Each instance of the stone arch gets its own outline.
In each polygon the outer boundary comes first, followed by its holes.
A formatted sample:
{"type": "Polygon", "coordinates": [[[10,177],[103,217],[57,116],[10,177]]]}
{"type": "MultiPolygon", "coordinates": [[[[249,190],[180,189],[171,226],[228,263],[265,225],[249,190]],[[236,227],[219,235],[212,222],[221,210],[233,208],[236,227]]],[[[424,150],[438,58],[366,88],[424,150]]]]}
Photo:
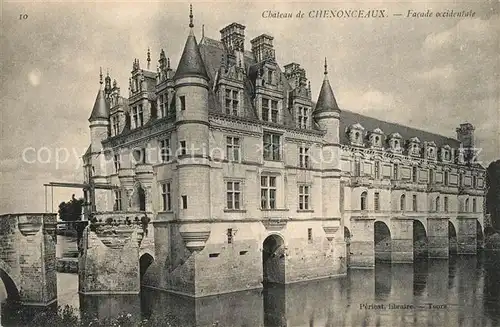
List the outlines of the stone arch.
{"type": "Polygon", "coordinates": [[[140,272],[140,280],[142,281],[143,278],[147,270],[154,261],[154,257],[148,252],[144,252],[141,256],[140,254],[139,262],[140,272]]]}
{"type": "Polygon", "coordinates": [[[19,301],[20,299],[19,288],[17,282],[14,278],[13,273],[10,266],[2,260],[0,260],[0,278],[4,284],[7,295],[7,300],[12,301],[19,301]]]}
{"type": "Polygon", "coordinates": [[[415,258],[420,257],[427,257],[428,253],[428,242],[426,230],[424,224],[418,220],[413,220],[413,250],[415,258]]]}
{"type": "Polygon", "coordinates": [[[141,183],[137,181],[133,186],[133,190],[130,196],[130,207],[131,207],[133,211],[146,211],[146,191],[142,184],[141,183]]]}
{"type": "Polygon", "coordinates": [[[374,226],[374,239],[375,261],[391,261],[392,241],[390,229],[386,223],[382,221],[375,221],[374,226]]]}
{"type": "Polygon", "coordinates": [[[448,229],[449,249],[449,253],[452,254],[456,254],[457,252],[457,236],[456,229],[454,225],[451,221],[448,221],[448,229]]]}
{"type": "Polygon", "coordinates": [[[268,235],[263,242],[262,251],[263,279],[263,283],[270,283],[285,284],[285,243],[284,239],[281,235],[276,233],[271,233],[273,234],[268,235]]]}

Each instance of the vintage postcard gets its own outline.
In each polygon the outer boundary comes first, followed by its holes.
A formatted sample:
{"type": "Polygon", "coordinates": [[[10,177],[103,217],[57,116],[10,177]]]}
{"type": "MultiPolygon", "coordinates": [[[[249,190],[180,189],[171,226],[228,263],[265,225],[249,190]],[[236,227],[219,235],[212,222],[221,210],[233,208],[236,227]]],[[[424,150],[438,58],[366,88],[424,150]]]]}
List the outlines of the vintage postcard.
{"type": "Polygon", "coordinates": [[[367,1],[308,2],[304,1],[192,1],[5,1],[0,4],[0,276],[1,326],[242,326],[341,326],[500,326],[500,3],[496,1],[367,1]]]}

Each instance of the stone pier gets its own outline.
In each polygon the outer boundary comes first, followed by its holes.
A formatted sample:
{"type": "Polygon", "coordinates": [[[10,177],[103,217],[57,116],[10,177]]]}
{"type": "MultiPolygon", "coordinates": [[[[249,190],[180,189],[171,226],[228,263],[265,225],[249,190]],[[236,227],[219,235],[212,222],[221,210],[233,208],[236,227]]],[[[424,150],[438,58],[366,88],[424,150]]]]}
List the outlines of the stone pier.
{"type": "Polygon", "coordinates": [[[392,263],[413,263],[413,219],[405,218],[398,218],[400,217],[391,219],[392,245],[392,252],[391,259],[392,263]]]}
{"type": "Polygon", "coordinates": [[[373,268],[375,264],[374,239],[374,219],[370,218],[355,218],[351,220],[351,229],[350,252],[350,267],[355,268],[373,268]]]}
{"type": "Polygon", "coordinates": [[[443,218],[433,217],[427,219],[428,248],[429,258],[440,258],[447,259],[449,256],[449,250],[448,227],[448,218],[443,218]]]}

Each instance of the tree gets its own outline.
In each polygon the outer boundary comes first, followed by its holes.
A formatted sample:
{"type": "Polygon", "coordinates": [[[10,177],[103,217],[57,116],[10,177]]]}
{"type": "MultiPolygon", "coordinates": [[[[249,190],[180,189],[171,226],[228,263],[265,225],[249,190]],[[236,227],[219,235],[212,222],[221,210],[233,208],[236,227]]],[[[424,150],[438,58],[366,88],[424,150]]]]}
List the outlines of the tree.
{"type": "Polygon", "coordinates": [[[71,200],[67,202],[61,202],[59,206],[59,216],[61,220],[70,222],[75,221],[81,220],[81,216],[82,208],[84,204],[84,198],[76,199],[74,193],[71,200]]]}
{"type": "Polygon", "coordinates": [[[500,159],[491,163],[490,164],[487,169],[486,181],[488,188],[486,196],[486,202],[487,212],[491,214],[491,221],[492,225],[495,230],[500,230],[500,159]]]}

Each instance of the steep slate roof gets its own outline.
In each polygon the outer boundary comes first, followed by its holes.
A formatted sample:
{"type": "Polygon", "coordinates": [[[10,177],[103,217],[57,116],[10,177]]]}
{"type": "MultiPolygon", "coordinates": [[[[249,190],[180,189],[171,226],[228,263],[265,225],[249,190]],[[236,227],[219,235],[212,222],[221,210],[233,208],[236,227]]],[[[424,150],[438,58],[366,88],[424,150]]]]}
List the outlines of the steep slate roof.
{"type": "Polygon", "coordinates": [[[179,64],[174,76],[174,79],[178,79],[184,77],[191,77],[189,76],[201,77],[207,79],[209,78],[198,46],[192,28],[187,39],[185,45],[179,64]]]}
{"type": "Polygon", "coordinates": [[[418,137],[421,142],[426,142],[434,141],[438,148],[448,144],[452,147],[459,147],[460,143],[458,140],[444,136],[428,132],[391,122],[381,120],[349,111],[345,110],[342,110],[340,116],[340,144],[349,144],[349,141],[345,131],[348,126],[359,123],[369,132],[378,128],[382,129],[386,136],[390,135],[392,133],[399,133],[405,141],[413,137],[418,137]]]}
{"type": "MultiPolygon", "coordinates": [[[[453,147],[459,147],[460,142],[456,139],[424,131],[406,126],[396,123],[385,121],[346,110],[341,110],[340,115],[340,144],[350,144],[346,134],[346,128],[353,124],[360,123],[368,133],[378,128],[384,132],[386,136],[396,132],[400,134],[404,141],[408,140],[413,137],[418,137],[421,142],[426,142],[434,141],[439,148],[447,144],[453,147]]],[[[221,41],[208,38],[204,36],[201,40],[199,46],[199,50],[209,78],[210,91],[209,92],[209,110],[213,112],[222,112],[221,105],[214,92],[214,83],[216,83],[216,76],[221,64],[221,59],[225,52],[224,46],[221,41]]],[[[248,78],[245,83],[245,97],[243,105],[244,113],[244,117],[257,119],[257,113],[252,101],[251,96],[254,87],[253,82],[260,63],[256,63],[253,54],[249,51],[245,51],[244,55],[245,59],[245,69],[247,72],[248,78]]],[[[324,79],[318,100],[318,103],[312,103],[313,111],[322,110],[328,105],[339,109],[328,79],[324,79]]],[[[285,125],[294,126],[293,114],[285,109],[284,114],[285,125]]],[[[292,88],[283,75],[284,93],[292,88]]],[[[277,73],[282,74],[279,68],[277,73]]]]}
{"type": "Polygon", "coordinates": [[[97,119],[108,119],[109,117],[109,107],[107,102],[105,99],[104,93],[102,89],[99,89],[96,98],[91,115],[89,118],[89,122],[90,121],[97,119]]]}

